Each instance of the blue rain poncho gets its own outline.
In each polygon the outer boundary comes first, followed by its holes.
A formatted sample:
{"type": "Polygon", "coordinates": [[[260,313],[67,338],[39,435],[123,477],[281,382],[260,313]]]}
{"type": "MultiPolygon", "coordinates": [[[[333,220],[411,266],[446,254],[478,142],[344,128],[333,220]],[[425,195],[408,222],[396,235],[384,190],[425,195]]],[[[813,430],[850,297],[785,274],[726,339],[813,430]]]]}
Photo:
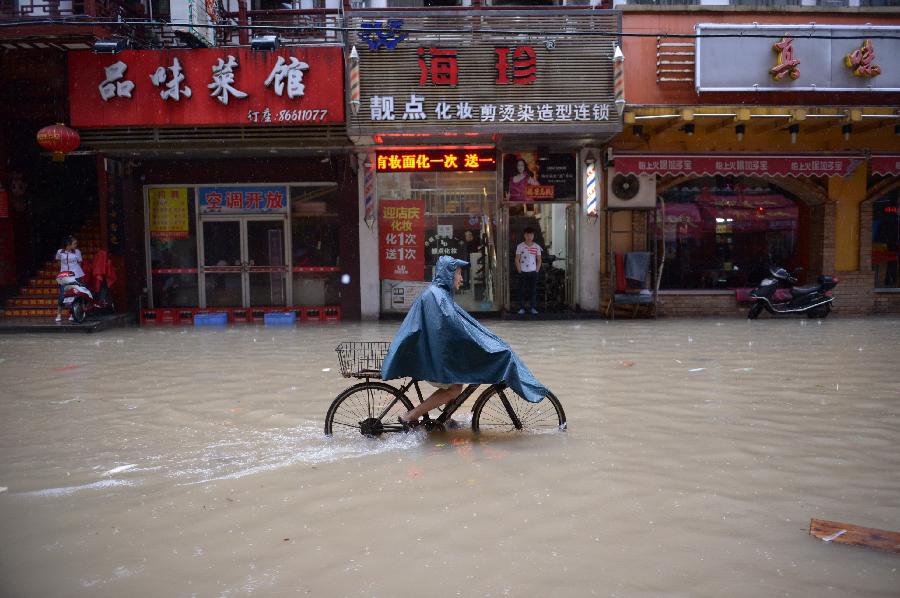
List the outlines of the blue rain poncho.
{"type": "Polygon", "coordinates": [[[504,382],[523,398],[534,403],[540,402],[549,391],[534,376],[507,343],[482,325],[454,302],[454,275],[457,267],[468,267],[469,263],[447,256],[441,256],[437,263],[432,283],[416,299],[393,340],[381,370],[382,378],[386,380],[407,377],[444,384],[470,383],[489,384],[504,382]]]}

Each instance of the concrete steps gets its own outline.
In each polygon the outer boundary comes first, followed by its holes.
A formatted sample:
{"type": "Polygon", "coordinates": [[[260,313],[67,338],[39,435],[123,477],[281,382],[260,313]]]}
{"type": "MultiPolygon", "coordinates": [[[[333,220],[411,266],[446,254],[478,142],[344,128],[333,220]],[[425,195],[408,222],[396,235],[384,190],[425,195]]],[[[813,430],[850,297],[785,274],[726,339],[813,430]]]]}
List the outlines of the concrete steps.
{"type": "MultiPolygon", "coordinates": [[[[56,282],[56,277],[59,272],[59,264],[51,257],[42,266],[29,281],[26,286],[21,287],[18,294],[9,298],[0,312],[0,316],[8,318],[23,318],[46,317],[55,318],[58,296],[58,286],[56,282]]],[[[89,222],[75,235],[79,242],[79,248],[86,263],[101,249],[99,226],[95,223],[89,222]]]]}

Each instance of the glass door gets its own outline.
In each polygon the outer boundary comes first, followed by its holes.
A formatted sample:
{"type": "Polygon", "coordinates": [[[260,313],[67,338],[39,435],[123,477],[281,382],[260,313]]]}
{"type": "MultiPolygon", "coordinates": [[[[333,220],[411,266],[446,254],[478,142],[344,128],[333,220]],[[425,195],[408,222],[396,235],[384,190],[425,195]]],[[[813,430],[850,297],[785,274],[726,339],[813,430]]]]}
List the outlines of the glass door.
{"type": "Polygon", "coordinates": [[[276,219],[248,219],[244,221],[245,226],[247,306],[287,306],[287,274],[285,238],[286,222],[284,218],[276,219]]]}
{"type": "Polygon", "coordinates": [[[243,307],[243,270],[241,220],[237,219],[228,220],[206,220],[202,222],[201,303],[201,307],[243,307]]]}
{"type": "Polygon", "coordinates": [[[201,307],[235,307],[284,306],[288,304],[289,295],[286,237],[286,219],[282,217],[270,218],[249,218],[207,219],[202,222],[202,288],[201,307]]]}

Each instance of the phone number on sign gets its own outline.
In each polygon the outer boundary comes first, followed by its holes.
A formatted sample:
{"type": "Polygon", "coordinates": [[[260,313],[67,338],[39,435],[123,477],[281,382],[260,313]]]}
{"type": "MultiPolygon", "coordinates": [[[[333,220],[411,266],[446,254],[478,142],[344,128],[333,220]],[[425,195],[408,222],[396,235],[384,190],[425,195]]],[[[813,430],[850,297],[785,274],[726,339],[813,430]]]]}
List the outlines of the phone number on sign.
{"type": "Polygon", "coordinates": [[[276,115],[277,122],[294,122],[317,121],[324,121],[328,113],[327,109],[297,109],[293,110],[280,110],[276,115]]]}

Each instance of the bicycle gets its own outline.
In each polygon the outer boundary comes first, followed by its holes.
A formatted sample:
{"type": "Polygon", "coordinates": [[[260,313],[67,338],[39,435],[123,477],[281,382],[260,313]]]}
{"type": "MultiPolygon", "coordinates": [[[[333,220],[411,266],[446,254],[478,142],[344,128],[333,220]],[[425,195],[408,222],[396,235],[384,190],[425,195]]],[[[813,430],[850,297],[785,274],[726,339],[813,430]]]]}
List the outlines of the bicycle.
{"type": "MultiPolygon", "coordinates": [[[[397,418],[413,408],[413,404],[406,394],[413,388],[420,403],[425,400],[417,379],[411,379],[398,387],[384,382],[380,376],[381,365],[390,346],[388,341],[341,342],[337,348],[341,375],[347,378],[355,378],[364,380],[342,391],[331,404],[326,415],[325,434],[332,437],[336,426],[352,434],[359,433],[367,437],[378,437],[385,433],[408,431],[397,418]]],[[[558,398],[549,391],[540,403],[531,403],[518,395],[504,383],[490,384],[478,397],[472,407],[472,428],[473,432],[490,431],[513,432],[523,430],[565,430],[567,426],[564,410],[558,398]]],[[[427,431],[441,431],[445,429],[452,416],[483,384],[474,383],[466,385],[457,397],[443,407],[441,415],[432,420],[427,413],[420,424],[427,431]]]]}

